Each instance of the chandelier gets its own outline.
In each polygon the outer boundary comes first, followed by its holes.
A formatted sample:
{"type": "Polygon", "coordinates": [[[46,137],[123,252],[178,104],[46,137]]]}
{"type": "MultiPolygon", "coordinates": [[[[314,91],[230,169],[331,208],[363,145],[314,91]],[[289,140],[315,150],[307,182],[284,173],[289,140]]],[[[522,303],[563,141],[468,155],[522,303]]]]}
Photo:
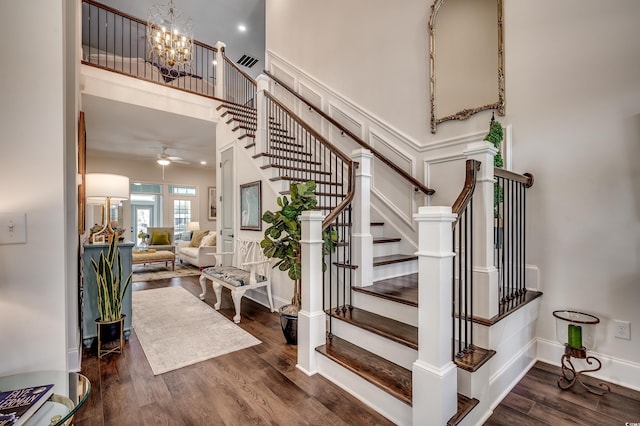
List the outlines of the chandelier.
{"type": "Polygon", "coordinates": [[[173,0],[169,0],[168,5],[153,5],[148,11],[147,38],[149,60],[160,68],[163,74],[171,74],[177,78],[178,74],[174,71],[190,71],[193,55],[193,38],[192,23],[190,18],[183,18],[181,10],[175,8],[173,0]]]}

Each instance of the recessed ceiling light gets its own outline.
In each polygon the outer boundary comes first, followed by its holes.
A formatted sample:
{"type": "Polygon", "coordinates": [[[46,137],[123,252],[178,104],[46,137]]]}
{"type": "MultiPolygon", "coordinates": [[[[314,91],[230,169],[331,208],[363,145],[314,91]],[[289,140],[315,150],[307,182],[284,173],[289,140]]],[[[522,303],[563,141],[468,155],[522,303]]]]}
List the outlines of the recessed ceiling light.
{"type": "Polygon", "coordinates": [[[238,26],[238,30],[242,32],[245,32],[247,28],[246,27],[244,24],[239,24],[238,26]]]}
{"type": "Polygon", "coordinates": [[[217,65],[217,60],[213,59],[215,60],[212,61],[213,65],[217,65]]]}
{"type": "Polygon", "coordinates": [[[201,165],[205,165],[208,163],[205,161],[201,161],[200,163],[201,165]]]}

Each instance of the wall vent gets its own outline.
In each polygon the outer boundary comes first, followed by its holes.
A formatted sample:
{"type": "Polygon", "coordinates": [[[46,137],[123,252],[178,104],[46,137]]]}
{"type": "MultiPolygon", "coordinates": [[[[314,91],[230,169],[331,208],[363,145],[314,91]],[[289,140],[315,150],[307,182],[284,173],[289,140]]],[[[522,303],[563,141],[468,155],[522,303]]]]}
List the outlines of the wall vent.
{"type": "Polygon", "coordinates": [[[246,66],[246,67],[250,68],[255,65],[258,61],[258,59],[252,57],[247,55],[242,55],[242,57],[236,62],[240,65],[246,66]]]}

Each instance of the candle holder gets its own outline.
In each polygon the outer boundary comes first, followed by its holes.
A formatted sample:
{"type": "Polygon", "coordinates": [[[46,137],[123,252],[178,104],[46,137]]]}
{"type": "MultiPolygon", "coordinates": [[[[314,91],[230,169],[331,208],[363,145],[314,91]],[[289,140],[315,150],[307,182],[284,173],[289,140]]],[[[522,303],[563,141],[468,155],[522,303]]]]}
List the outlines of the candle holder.
{"type": "Polygon", "coordinates": [[[600,322],[599,318],[589,314],[567,310],[560,310],[552,312],[556,320],[556,339],[565,346],[565,352],[561,359],[562,377],[557,380],[558,387],[563,390],[569,389],[577,383],[581,384],[587,391],[599,395],[603,395],[610,392],[610,387],[604,383],[599,383],[597,387],[585,384],[581,378],[582,373],[595,372],[601,370],[601,362],[595,357],[587,354],[587,350],[591,350],[595,345],[595,326],[600,322]],[[577,371],[572,362],[572,358],[577,359],[584,359],[589,366],[595,365],[595,367],[577,371]]]}

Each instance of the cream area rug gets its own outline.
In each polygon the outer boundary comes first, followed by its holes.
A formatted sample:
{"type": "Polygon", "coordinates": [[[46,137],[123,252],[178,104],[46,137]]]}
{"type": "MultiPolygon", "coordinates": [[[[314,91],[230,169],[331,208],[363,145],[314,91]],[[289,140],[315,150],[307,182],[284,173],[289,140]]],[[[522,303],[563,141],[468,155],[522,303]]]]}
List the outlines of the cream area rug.
{"type": "Polygon", "coordinates": [[[136,291],[132,293],[133,307],[132,321],[134,329],[148,361],[155,375],[160,374],[212,358],[256,345],[261,342],[182,287],[176,286],[149,290],[136,291]]]}
{"type": "Polygon", "coordinates": [[[159,279],[179,277],[187,276],[200,275],[201,271],[197,267],[187,264],[180,264],[176,262],[175,267],[175,271],[171,271],[171,267],[165,267],[164,263],[158,263],[133,265],[132,271],[133,273],[132,278],[132,282],[150,281],[159,279]]]}

